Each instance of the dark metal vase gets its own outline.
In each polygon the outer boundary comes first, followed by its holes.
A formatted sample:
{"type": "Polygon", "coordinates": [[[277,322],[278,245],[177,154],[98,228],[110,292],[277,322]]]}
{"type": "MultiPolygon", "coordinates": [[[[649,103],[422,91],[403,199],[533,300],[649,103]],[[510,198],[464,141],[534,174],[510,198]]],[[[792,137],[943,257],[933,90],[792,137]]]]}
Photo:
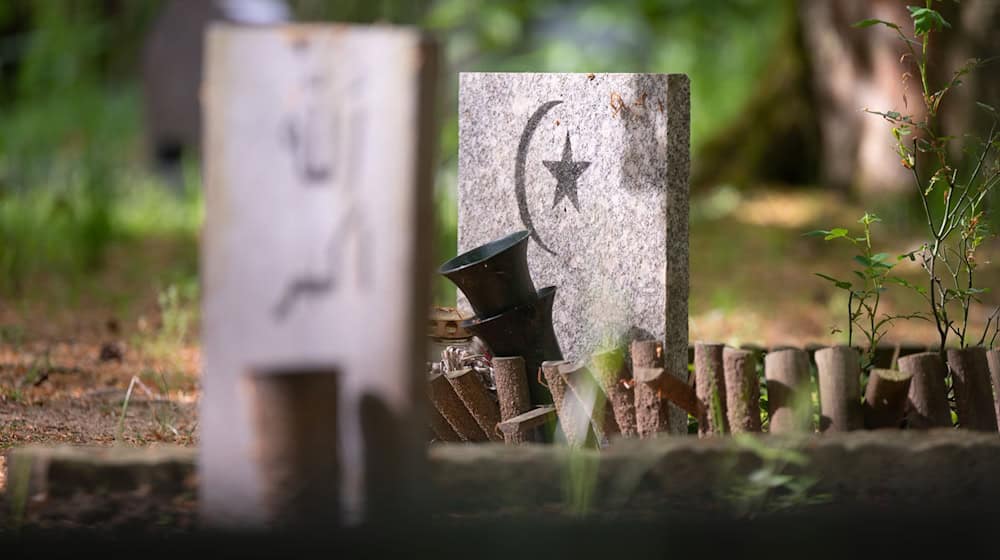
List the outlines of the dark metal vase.
{"type": "Polygon", "coordinates": [[[528,231],[519,231],[475,248],[457,256],[441,265],[439,272],[453,282],[467,298],[475,313],[475,317],[461,322],[462,326],[484,341],[494,356],[520,356],[524,357],[532,405],[552,404],[552,394],[537,380],[537,370],[544,360],[561,360],[563,356],[553,329],[552,312],[556,287],[550,286],[536,292],[527,263],[528,231]]]}
{"type": "Polygon", "coordinates": [[[483,245],[450,259],[439,268],[439,273],[447,277],[465,294],[477,317],[492,317],[518,304],[535,300],[536,293],[527,264],[528,231],[521,231],[483,245]]]}
{"type": "Polygon", "coordinates": [[[552,311],[556,288],[552,286],[541,289],[533,300],[513,307],[502,313],[491,317],[470,319],[462,322],[462,326],[486,342],[495,356],[523,356],[532,405],[551,404],[553,400],[550,391],[539,383],[537,372],[542,362],[548,360],[562,360],[563,356],[552,323],[552,311]]]}

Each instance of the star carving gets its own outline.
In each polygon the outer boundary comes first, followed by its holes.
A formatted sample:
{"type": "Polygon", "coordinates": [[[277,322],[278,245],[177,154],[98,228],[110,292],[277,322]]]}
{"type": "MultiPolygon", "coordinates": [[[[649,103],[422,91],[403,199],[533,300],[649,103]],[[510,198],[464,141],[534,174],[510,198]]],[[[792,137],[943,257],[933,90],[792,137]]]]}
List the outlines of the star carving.
{"type": "Polygon", "coordinates": [[[553,204],[553,209],[564,198],[568,198],[579,213],[579,205],[577,193],[578,181],[581,174],[590,166],[591,162],[585,161],[573,161],[571,141],[567,130],[561,161],[542,161],[544,165],[557,180],[557,182],[553,204]]]}

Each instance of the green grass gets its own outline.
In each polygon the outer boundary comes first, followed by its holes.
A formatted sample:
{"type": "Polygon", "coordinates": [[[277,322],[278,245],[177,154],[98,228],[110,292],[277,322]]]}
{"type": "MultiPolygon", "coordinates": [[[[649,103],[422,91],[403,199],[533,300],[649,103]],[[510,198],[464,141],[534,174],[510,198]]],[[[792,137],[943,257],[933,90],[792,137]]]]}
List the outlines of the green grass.
{"type": "Polygon", "coordinates": [[[62,190],[41,187],[26,192],[3,195],[0,201],[0,294],[18,295],[30,290],[37,281],[58,283],[57,289],[78,288],[85,285],[90,275],[102,269],[106,263],[109,250],[113,244],[126,244],[152,238],[195,240],[200,227],[202,208],[200,189],[193,189],[187,194],[176,196],[150,179],[135,180],[122,178],[120,184],[115,184],[99,194],[92,193],[85,184],[72,185],[62,190]]]}

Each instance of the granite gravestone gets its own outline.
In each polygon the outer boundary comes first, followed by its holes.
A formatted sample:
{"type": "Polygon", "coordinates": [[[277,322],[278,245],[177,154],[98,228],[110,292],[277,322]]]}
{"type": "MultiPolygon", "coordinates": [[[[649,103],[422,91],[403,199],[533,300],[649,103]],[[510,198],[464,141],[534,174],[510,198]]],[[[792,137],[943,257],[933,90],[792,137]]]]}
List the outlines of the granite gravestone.
{"type": "MultiPolygon", "coordinates": [[[[688,272],[689,79],[681,74],[597,74],[461,73],[459,101],[459,253],[521,229],[532,233],[527,258],[536,286],[556,286],[553,324],[563,352],[568,359],[585,359],[603,344],[637,338],[654,338],[664,341],[666,369],[675,375],[687,378],[688,272]]],[[[671,432],[686,432],[686,416],[672,405],[671,432]]],[[[459,291],[459,308],[472,312],[459,291]]]]}
{"type": "Polygon", "coordinates": [[[254,28],[215,24],[208,33],[204,84],[206,213],[202,250],[204,395],[201,402],[200,499],[206,521],[216,525],[252,525],[262,522],[260,476],[245,380],[255,370],[320,364],[338,372],[337,420],[342,462],[344,514],[348,520],[366,518],[365,486],[419,471],[420,452],[409,453],[402,447],[423,445],[419,409],[423,402],[424,329],[431,267],[429,238],[434,131],[433,91],[437,50],[417,31],[386,26],[296,25],[254,28]],[[372,428],[381,448],[366,445],[372,428]],[[390,462],[373,459],[384,452],[393,457],[390,462]]]}

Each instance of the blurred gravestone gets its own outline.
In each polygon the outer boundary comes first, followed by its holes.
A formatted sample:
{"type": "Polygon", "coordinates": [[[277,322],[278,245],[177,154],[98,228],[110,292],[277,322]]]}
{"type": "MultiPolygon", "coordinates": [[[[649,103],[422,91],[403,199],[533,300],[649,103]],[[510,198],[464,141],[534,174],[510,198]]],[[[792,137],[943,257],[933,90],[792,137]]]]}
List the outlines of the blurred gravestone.
{"type": "Polygon", "coordinates": [[[195,155],[200,147],[201,123],[199,96],[202,74],[204,32],[211,23],[217,21],[248,25],[283,23],[291,17],[284,0],[168,0],[154,23],[144,46],[142,66],[143,97],[145,114],[145,137],[150,159],[158,171],[173,179],[177,178],[182,157],[195,155]]]}
{"type": "MultiPolygon", "coordinates": [[[[687,379],[688,262],[689,82],[684,74],[590,74],[462,73],[460,77],[459,122],[459,252],[519,230],[531,231],[527,260],[537,287],[557,285],[553,319],[560,345],[567,359],[585,359],[603,343],[653,337],[664,341],[668,371],[687,379]]],[[[686,432],[686,415],[672,406],[671,431],[686,432]]],[[[459,305],[469,310],[463,296],[459,294],[459,305]]]]}
{"type": "Polygon", "coordinates": [[[423,402],[424,330],[430,274],[430,198],[435,139],[432,93],[437,51],[415,31],[401,28],[319,25],[258,28],[218,25],[208,32],[204,94],[206,122],[205,147],[206,219],[202,250],[204,395],[201,402],[200,500],[207,519],[216,524],[261,522],[260,470],[255,465],[255,437],[245,379],[254,371],[318,365],[338,372],[338,431],[346,514],[355,520],[370,486],[391,491],[419,470],[421,453],[407,453],[421,442],[422,423],[415,415],[423,402]]]}

